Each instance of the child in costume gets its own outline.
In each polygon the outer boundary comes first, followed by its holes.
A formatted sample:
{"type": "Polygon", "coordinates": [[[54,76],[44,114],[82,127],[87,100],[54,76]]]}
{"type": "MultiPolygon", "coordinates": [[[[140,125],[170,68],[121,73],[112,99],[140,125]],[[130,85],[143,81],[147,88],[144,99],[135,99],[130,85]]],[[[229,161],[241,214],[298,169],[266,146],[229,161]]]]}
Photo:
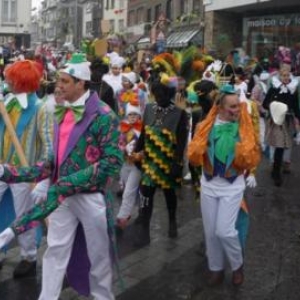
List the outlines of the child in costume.
{"type": "MultiPolygon", "coordinates": [[[[8,66],[5,70],[5,79],[10,88],[11,92],[6,95],[4,100],[6,109],[24,152],[28,164],[33,164],[40,160],[49,159],[52,154],[52,115],[48,114],[42,102],[38,100],[36,93],[38,89],[42,75],[33,61],[25,60],[16,62],[8,66]]],[[[32,187],[29,183],[8,184],[0,181],[0,203],[3,199],[5,203],[10,194],[7,190],[9,189],[11,193],[14,208],[17,219],[34,205],[33,200],[30,195],[32,187]]],[[[36,255],[37,253],[35,235],[35,231],[31,230],[18,238],[21,251],[21,260],[14,272],[14,277],[31,276],[36,273],[36,255]]],[[[1,163],[8,163],[16,167],[20,166],[20,159],[17,154],[3,119],[0,117],[0,138],[1,163]]],[[[1,229],[9,224],[3,224],[3,220],[7,218],[0,209],[0,217],[1,229]]]]}
{"type": "Polygon", "coordinates": [[[131,71],[131,72],[126,73],[122,73],[122,87],[117,93],[118,110],[118,114],[121,118],[124,117],[126,110],[125,110],[127,103],[131,102],[135,102],[137,101],[139,105],[141,110],[141,114],[143,115],[147,101],[147,96],[146,92],[141,89],[137,86],[136,87],[137,79],[137,75],[136,73],[131,71]]]}
{"type": "Polygon", "coordinates": [[[90,92],[88,85],[91,75],[88,63],[83,55],[75,53],[65,69],[60,70],[58,84],[65,100],[64,105],[56,106],[54,129],[54,157],[41,161],[30,167],[17,168],[10,165],[1,165],[2,175],[0,179],[6,182],[40,181],[46,178],[51,178],[51,184],[49,188],[46,201],[35,206],[29,211],[21,216],[8,228],[0,234],[0,248],[11,241],[15,235],[20,235],[36,225],[37,221],[45,218],[50,214],[47,238],[48,246],[43,258],[42,290],[38,300],[58,300],[66,271],[69,284],[75,288],[79,293],[86,296],[91,295],[96,299],[113,300],[112,283],[112,271],[111,250],[113,246],[113,225],[112,203],[108,188],[112,177],[118,173],[123,162],[122,153],[118,147],[119,134],[117,117],[105,103],[100,101],[96,92],[90,92]]]}
{"type": "Polygon", "coordinates": [[[131,216],[132,211],[134,206],[137,202],[139,186],[141,178],[141,172],[136,166],[132,154],[135,148],[138,139],[141,133],[142,125],[140,108],[137,102],[132,103],[128,103],[126,107],[126,118],[120,122],[121,141],[120,144],[124,152],[125,157],[125,161],[122,167],[121,172],[121,180],[123,189],[122,202],[119,212],[117,216],[117,225],[122,229],[126,227],[131,216]]]}
{"type": "Polygon", "coordinates": [[[284,152],[291,150],[293,141],[293,134],[297,133],[297,143],[300,143],[300,136],[298,123],[300,122],[300,118],[299,97],[298,92],[299,84],[298,79],[293,77],[289,67],[285,66],[280,69],[279,74],[271,77],[271,85],[267,93],[263,103],[263,108],[270,112],[269,117],[266,123],[266,144],[274,148],[274,159],[272,173],[271,175],[276,186],[281,186],[282,182],[282,167],[284,160],[284,152]]]}

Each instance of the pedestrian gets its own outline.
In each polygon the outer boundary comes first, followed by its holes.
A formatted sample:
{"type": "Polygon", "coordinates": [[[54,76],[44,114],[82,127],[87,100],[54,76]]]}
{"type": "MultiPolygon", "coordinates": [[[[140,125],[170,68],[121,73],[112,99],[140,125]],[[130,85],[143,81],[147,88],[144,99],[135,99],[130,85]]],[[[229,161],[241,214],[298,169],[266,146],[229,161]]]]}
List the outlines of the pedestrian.
{"type": "Polygon", "coordinates": [[[102,78],[102,80],[106,82],[113,88],[114,92],[114,97],[116,97],[116,92],[122,88],[122,70],[123,66],[125,63],[125,59],[114,52],[113,51],[110,55],[110,71],[108,74],[104,74],[102,78]]]}
{"type": "Polygon", "coordinates": [[[135,222],[137,229],[136,246],[147,244],[150,242],[150,223],[153,207],[154,195],[157,188],[161,188],[164,194],[167,206],[169,217],[169,229],[168,233],[169,237],[173,238],[177,237],[177,224],[176,220],[177,200],[175,188],[180,185],[182,177],[182,170],[184,150],[186,145],[188,132],[188,118],[185,111],[175,106],[172,101],[176,90],[161,82],[161,78],[157,77],[151,84],[151,91],[155,99],[155,103],[149,103],[146,107],[143,119],[143,129],[135,150],[133,157],[138,156],[141,160],[142,177],[140,191],[140,204],[139,215],[135,222]]]}
{"type": "MultiPolygon", "coordinates": [[[[271,79],[271,85],[267,93],[262,107],[271,113],[266,123],[266,144],[275,148],[274,155],[272,173],[272,177],[276,186],[281,186],[282,182],[282,176],[281,174],[283,161],[284,151],[292,148],[292,141],[293,134],[299,132],[299,127],[297,124],[300,120],[300,115],[298,93],[298,87],[299,83],[297,79],[293,77],[288,67],[284,66],[280,70],[278,75],[274,75],[271,79]]],[[[298,142],[300,142],[300,137],[298,133],[297,136],[298,142]]]]}
{"type": "Polygon", "coordinates": [[[268,82],[270,76],[268,72],[264,71],[257,77],[257,81],[254,86],[251,93],[251,99],[256,102],[259,112],[259,126],[260,140],[260,144],[263,152],[266,150],[265,137],[265,119],[267,115],[267,111],[262,106],[267,93],[267,80],[268,82]]]}
{"type": "Polygon", "coordinates": [[[7,229],[0,234],[0,247],[7,243],[16,235],[20,235],[50,214],[47,238],[48,247],[43,258],[42,290],[38,300],[57,300],[60,294],[65,274],[68,266],[68,282],[83,295],[91,295],[98,300],[114,300],[112,289],[111,232],[114,225],[112,221],[112,207],[111,198],[107,195],[110,182],[110,178],[119,172],[122,162],[122,153],[118,147],[119,134],[117,117],[108,106],[99,100],[97,93],[91,93],[88,87],[91,75],[88,63],[82,54],[76,53],[72,57],[65,69],[60,70],[57,84],[60,89],[65,100],[65,106],[57,106],[55,113],[54,136],[54,158],[40,162],[34,166],[26,168],[16,168],[10,165],[1,165],[1,180],[7,182],[38,181],[50,177],[51,182],[45,202],[35,206],[32,210],[21,216],[7,229]]]}
{"type": "MultiPolygon", "coordinates": [[[[36,92],[39,87],[42,74],[36,66],[35,62],[27,60],[22,61],[18,61],[9,66],[5,70],[5,79],[10,91],[5,97],[4,102],[7,112],[23,150],[26,163],[31,164],[35,164],[38,160],[49,159],[52,155],[52,123],[53,125],[52,115],[47,113],[46,108],[38,98],[36,92]]],[[[34,203],[30,195],[32,187],[29,183],[8,183],[0,182],[0,203],[2,199],[5,204],[13,203],[15,213],[14,217],[19,218],[27,211],[33,207],[34,203]]],[[[23,235],[18,237],[18,242],[20,247],[21,257],[20,262],[15,269],[13,275],[16,278],[36,275],[36,261],[37,257],[36,236],[35,230],[30,230],[23,235]]],[[[1,116],[0,121],[0,135],[1,163],[8,163],[16,167],[21,166],[21,160],[18,156],[15,150],[15,146],[12,142],[8,127],[1,116]]],[[[1,230],[10,224],[4,224],[5,220],[10,220],[12,216],[7,215],[7,211],[4,206],[0,212],[1,230]]]]}
{"type": "Polygon", "coordinates": [[[122,196],[122,202],[117,217],[117,226],[122,229],[126,227],[131,217],[132,211],[134,207],[138,202],[139,187],[141,178],[141,172],[135,164],[134,158],[132,154],[134,150],[138,139],[141,133],[142,126],[141,112],[138,101],[126,104],[126,116],[120,123],[120,130],[121,134],[120,139],[120,146],[124,152],[125,160],[121,170],[120,175],[121,187],[123,191],[122,196]]]}
{"type": "Polygon", "coordinates": [[[188,156],[193,166],[202,166],[201,187],[201,208],[209,270],[208,285],[214,285],[219,284],[223,281],[225,272],[225,256],[228,260],[232,271],[232,283],[237,286],[242,284],[244,279],[243,271],[244,261],[241,242],[239,240],[236,224],[246,185],[244,174],[256,167],[260,157],[260,150],[258,146],[252,122],[245,103],[240,103],[239,97],[233,90],[223,89],[216,102],[205,119],[196,129],[194,137],[188,148],[188,156]]]}
{"type": "Polygon", "coordinates": [[[93,90],[97,92],[100,99],[110,106],[113,111],[117,113],[117,104],[113,89],[106,81],[102,80],[104,75],[109,73],[109,67],[107,63],[103,62],[103,60],[99,58],[94,58],[91,63],[90,70],[91,68],[91,90],[93,90]]]}

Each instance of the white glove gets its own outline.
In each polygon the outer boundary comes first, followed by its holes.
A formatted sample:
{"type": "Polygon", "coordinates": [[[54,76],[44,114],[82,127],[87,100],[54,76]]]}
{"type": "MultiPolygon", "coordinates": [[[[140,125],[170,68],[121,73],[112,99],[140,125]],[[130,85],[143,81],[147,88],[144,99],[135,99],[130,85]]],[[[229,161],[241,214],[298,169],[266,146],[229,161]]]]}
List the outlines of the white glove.
{"type": "Polygon", "coordinates": [[[128,155],[130,156],[134,150],[136,142],[137,141],[133,140],[131,142],[126,145],[125,149],[128,155]]]}
{"type": "Polygon", "coordinates": [[[296,137],[294,139],[296,144],[299,145],[300,145],[300,133],[299,131],[296,135],[296,137]]]}
{"type": "Polygon", "coordinates": [[[257,185],[256,179],[254,175],[249,175],[246,179],[246,186],[251,188],[255,188],[257,185]]]}
{"type": "Polygon", "coordinates": [[[0,235],[0,249],[7,245],[14,239],[15,235],[12,229],[10,228],[8,228],[4,230],[0,235]]]}
{"type": "Polygon", "coordinates": [[[219,72],[221,69],[223,64],[222,61],[218,60],[215,60],[212,65],[213,65],[212,68],[214,72],[219,72]]]}
{"type": "Polygon", "coordinates": [[[46,179],[38,183],[32,191],[31,194],[32,199],[33,199],[35,204],[39,204],[47,200],[47,194],[50,184],[50,179],[46,179]]]}

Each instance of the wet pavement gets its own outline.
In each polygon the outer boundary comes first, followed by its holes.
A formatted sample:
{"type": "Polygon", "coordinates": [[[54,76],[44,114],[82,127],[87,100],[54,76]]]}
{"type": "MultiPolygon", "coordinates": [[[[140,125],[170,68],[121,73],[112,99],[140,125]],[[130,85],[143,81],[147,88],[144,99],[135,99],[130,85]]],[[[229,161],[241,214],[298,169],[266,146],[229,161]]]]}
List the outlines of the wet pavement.
{"type": "MultiPolygon", "coordinates": [[[[135,233],[134,226],[129,226],[123,234],[118,239],[121,261],[121,267],[125,288],[121,288],[116,279],[114,287],[117,300],[180,300],[184,299],[199,300],[300,300],[300,198],[300,148],[296,147],[292,159],[297,162],[293,167],[291,174],[285,175],[282,188],[274,187],[270,178],[270,168],[266,158],[258,170],[258,188],[246,191],[246,195],[251,214],[250,229],[245,256],[245,283],[239,288],[234,288],[230,282],[230,273],[226,274],[226,280],[221,286],[213,288],[208,287],[205,282],[205,278],[207,270],[204,248],[202,227],[199,209],[199,201],[195,200],[193,190],[190,185],[185,185],[178,193],[179,198],[178,213],[179,237],[175,239],[168,239],[167,234],[168,225],[166,207],[161,191],[157,192],[155,200],[155,208],[151,225],[151,245],[138,249],[134,247],[132,240],[135,233]]],[[[11,249],[8,253],[3,268],[0,272],[0,300],[36,300],[40,289],[41,256],[45,248],[45,241],[39,250],[38,277],[19,280],[12,279],[13,268],[18,263],[18,248],[11,249]]],[[[90,298],[80,297],[73,291],[66,287],[61,294],[61,300],[81,300],[90,298]]],[[[116,200],[116,210],[119,205],[116,200]]]]}

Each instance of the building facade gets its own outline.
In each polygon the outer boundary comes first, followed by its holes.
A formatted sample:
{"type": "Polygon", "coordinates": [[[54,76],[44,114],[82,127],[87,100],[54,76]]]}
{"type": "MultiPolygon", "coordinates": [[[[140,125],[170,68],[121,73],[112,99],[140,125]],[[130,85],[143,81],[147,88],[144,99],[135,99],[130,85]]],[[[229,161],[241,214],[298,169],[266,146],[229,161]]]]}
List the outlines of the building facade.
{"type": "Polygon", "coordinates": [[[158,43],[162,45],[164,42],[164,46],[159,50],[174,48],[182,48],[187,46],[190,44],[203,45],[203,31],[204,25],[202,0],[154,0],[150,1],[134,0],[129,0],[128,5],[128,29],[133,37],[132,41],[137,38],[142,37],[138,42],[138,48],[152,47],[153,45],[158,43]]]}
{"type": "Polygon", "coordinates": [[[31,12],[31,0],[0,0],[0,14],[1,18],[0,27],[0,45],[10,49],[19,49],[23,47],[29,48],[30,44],[30,36],[31,12]]]}
{"type": "Polygon", "coordinates": [[[103,17],[102,0],[43,0],[38,10],[33,11],[31,30],[33,38],[32,46],[44,44],[56,48],[65,48],[71,50],[73,50],[80,47],[80,41],[84,38],[95,38],[101,36],[101,28],[100,24],[103,17]]]}
{"type": "Polygon", "coordinates": [[[205,0],[205,45],[210,49],[220,48],[221,44],[226,45],[228,49],[239,47],[243,48],[249,56],[261,58],[272,58],[276,52],[279,46],[285,46],[290,48],[294,51],[300,51],[300,2],[297,0],[287,0],[283,1],[275,0],[242,0],[238,1],[230,0],[226,1],[218,0],[205,0]]]}

